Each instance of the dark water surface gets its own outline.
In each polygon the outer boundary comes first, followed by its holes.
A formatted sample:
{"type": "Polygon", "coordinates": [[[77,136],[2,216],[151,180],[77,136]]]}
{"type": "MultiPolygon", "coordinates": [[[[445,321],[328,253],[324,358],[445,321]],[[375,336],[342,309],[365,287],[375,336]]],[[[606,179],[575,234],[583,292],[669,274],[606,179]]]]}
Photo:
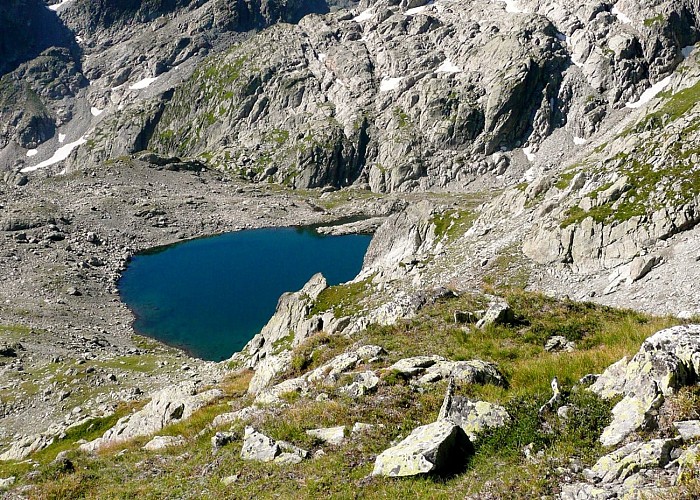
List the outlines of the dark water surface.
{"type": "Polygon", "coordinates": [[[308,228],[269,228],[243,231],[187,241],[134,256],[118,285],[122,299],[137,317],[133,327],[140,333],[181,348],[193,355],[204,359],[218,361],[229,357],[244,346],[264,325],[274,312],[279,297],[283,292],[299,290],[315,272],[322,272],[330,285],[352,280],[359,271],[371,237],[366,235],[321,236],[308,228]]]}

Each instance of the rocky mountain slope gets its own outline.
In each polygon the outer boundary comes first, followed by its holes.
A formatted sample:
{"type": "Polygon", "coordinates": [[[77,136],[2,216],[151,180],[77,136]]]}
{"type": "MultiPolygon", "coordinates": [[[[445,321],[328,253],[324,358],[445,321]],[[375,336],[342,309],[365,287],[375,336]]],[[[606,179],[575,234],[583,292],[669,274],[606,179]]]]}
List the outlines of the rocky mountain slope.
{"type": "Polygon", "coordinates": [[[694,498],[699,494],[698,447],[700,409],[697,319],[700,315],[700,180],[698,4],[684,0],[599,2],[396,0],[328,1],[226,0],[10,1],[0,9],[0,121],[0,487],[7,498],[160,496],[184,498],[282,496],[474,498],[694,498]],[[117,280],[134,252],[192,237],[252,227],[328,223],[323,232],[351,232],[377,226],[361,272],[354,281],[332,287],[318,274],[301,290],[282,295],[275,316],[243,350],[224,363],[207,363],[133,334],[130,311],[118,300],[117,280]],[[369,221],[332,225],[347,217],[369,221]]]}

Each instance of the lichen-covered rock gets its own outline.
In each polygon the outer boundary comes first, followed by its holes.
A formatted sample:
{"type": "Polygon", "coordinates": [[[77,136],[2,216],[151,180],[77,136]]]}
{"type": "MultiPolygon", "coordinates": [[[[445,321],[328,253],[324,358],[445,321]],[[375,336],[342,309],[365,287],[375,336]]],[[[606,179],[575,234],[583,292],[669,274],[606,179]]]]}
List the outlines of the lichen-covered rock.
{"type": "Polygon", "coordinates": [[[357,398],[361,397],[375,390],[380,382],[380,378],[371,370],[351,374],[354,380],[349,385],[339,388],[341,392],[350,396],[350,397],[357,398]]]}
{"type": "Polygon", "coordinates": [[[466,398],[458,396],[454,396],[444,418],[460,426],[467,435],[473,444],[477,441],[479,434],[488,429],[501,427],[510,423],[511,419],[504,407],[484,401],[476,401],[466,398]]]}
{"type": "Polygon", "coordinates": [[[607,500],[616,497],[616,493],[608,488],[602,488],[586,483],[563,484],[560,495],[560,500],[607,500]]]}
{"type": "Polygon", "coordinates": [[[384,451],[377,457],[372,474],[394,477],[410,476],[431,473],[442,473],[457,470],[465,463],[472,446],[463,430],[457,425],[446,420],[440,420],[433,423],[416,428],[409,436],[395,446],[384,451]]]}
{"type": "Polygon", "coordinates": [[[700,444],[694,444],[683,451],[678,460],[679,469],[677,479],[677,484],[681,484],[686,481],[691,479],[696,478],[700,475],[700,444]]]}
{"type": "Polygon", "coordinates": [[[496,364],[475,359],[476,360],[454,361],[439,361],[426,369],[425,371],[415,382],[421,385],[429,383],[433,383],[446,378],[450,378],[460,384],[490,384],[505,387],[507,383],[504,377],[499,370],[496,364]]]}
{"type": "Polygon", "coordinates": [[[638,353],[628,361],[626,357],[612,365],[591,385],[590,390],[602,397],[608,399],[622,395],[623,399],[613,408],[613,421],[604,431],[600,441],[607,445],[618,444],[632,432],[645,427],[651,422],[651,412],[663,403],[664,397],[674,393],[678,388],[694,382],[700,372],[700,325],[683,325],[659,331],[644,341],[638,353]]]}
{"type": "Polygon", "coordinates": [[[253,427],[246,427],[240,456],[244,460],[252,460],[266,462],[273,461],[281,452],[279,447],[275,441],[261,433],[257,432],[253,427]]]}
{"type": "Polygon", "coordinates": [[[671,461],[671,451],[682,442],[676,439],[655,439],[647,442],[637,442],[631,443],[599,459],[597,463],[590,469],[590,475],[595,478],[603,484],[623,481],[633,474],[642,469],[663,467],[671,461]]]}

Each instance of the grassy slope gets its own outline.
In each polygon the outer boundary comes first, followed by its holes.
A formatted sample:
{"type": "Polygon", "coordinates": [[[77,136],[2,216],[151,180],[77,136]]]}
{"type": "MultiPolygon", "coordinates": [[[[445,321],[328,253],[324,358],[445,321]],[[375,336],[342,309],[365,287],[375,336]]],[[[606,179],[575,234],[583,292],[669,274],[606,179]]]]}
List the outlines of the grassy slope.
{"type": "MultiPolygon", "coordinates": [[[[566,427],[550,414],[543,427],[536,415],[538,407],[550,397],[549,382],[556,375],[567,389],[584,374],[599,372],[624,355],[634,353],[644,338],[675,320],[652,318],[633,312],[551,299],[537,294],[508,290],[502,292],[516,312],[517,324],[489,327],[484,332],[452,323],[453,311],[482,308],[485,299],[477,294],[441,301],[422,310],[418,317],[387,327],[372,326],[352,339],[357,344],[376,343],[388,350],[388,359],[369,367],[375,370],[403,357],[430,352],[454,359],[482,359],[497,362],[511,384],[508,389],[484,385],[459,388],[462,394],[507,405],[515,424],[484,437],[464,472],[450,478],[420,478],[397,480],[369,477],[375,456],[417,426],[435,420],[446,384],[440,383],[421,392],[386,372],[377,394],[355,402],[335,392],[334,388],[319,388],[307,398],[290,393],[287,407],[272,410],[252,424],[275,439],[285,439],[314,452],[322,448],[327,455],[292,466],[243,462],[239,456],[244,425],[233,425],[237,439],[213,456],[209,440],[215,430],[206,428],[215,415],[250,404],[245,390],[250,374],[241,374],[224,383],[227,396],[186,421],[159,433],[187,436],[188,445],[163,452],[147,452],[139,449],[148,439],[141,439],[107,450],[95,458],[71,452],[76,471],[69,473],[50,463],[56,451],[39,456],[34,480],[27,478],[21,466],[0,465],[0,478],[17,472],[20,483],[38,484],[32,495],[41,498],[186,498],[317,497],[322,495],[337,498],[449,498],[486,492],[502,497],[523,497],[554,493],[559,480],[555,470],[575,456],[589,465],[602,451],[595,441],[607,419],[610,405],[582,392],[570,393],[569,403],[579,407],[575,421],[566,427]],[[356,421],[386,426],[350,439],[341,447],[322,446],[304,433],[305,429],[336,425],[353,425],[356,421]],[[576,341],[579,348],[571,353],[546,353],[542,346],[545,340],[556,333],[576,341]],[[522,460],[522,448],[532,442],[543,454],[533,462],[522,460]],[[330,401],[316,402],[314,396],[322,391],[330,395],[330,401]],[[226,487],[220,479],[236,474],[236,482],[226,487]]],[[[297,348],[296,372],[312,369],[348,347],[351,341],[337,337],[320,336],[297,348]]],[[[60,443],[62,449],[79,435],[75,434],[60,443]]]]}

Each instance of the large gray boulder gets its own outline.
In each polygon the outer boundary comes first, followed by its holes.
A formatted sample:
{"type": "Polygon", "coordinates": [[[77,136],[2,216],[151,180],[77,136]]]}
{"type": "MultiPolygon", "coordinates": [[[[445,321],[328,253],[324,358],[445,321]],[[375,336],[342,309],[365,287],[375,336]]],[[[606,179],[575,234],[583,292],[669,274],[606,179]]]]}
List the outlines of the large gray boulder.
{"type": "Polygon", "coordinates": [[[504,407],[484,401],[477,401],[458,396],[454,396],[444,418],[457,425],[459,425],[469,438],[472,443],[476,443],[480,434],[489,429],[501,427],[507,425],[511,422],[511,418],[504,407]]]}
{"type": "Polygon", "coordinates": [[[457,470],[464,465],[472,447],[465,433],[458,425],[446,420],[439,420],[433,423],[416,428],[409,436],[399,443],[381,453],[376,459],[372,475],[380,475],[394,477],[411,476],[432,473],[442,473],[457,470]]]}

